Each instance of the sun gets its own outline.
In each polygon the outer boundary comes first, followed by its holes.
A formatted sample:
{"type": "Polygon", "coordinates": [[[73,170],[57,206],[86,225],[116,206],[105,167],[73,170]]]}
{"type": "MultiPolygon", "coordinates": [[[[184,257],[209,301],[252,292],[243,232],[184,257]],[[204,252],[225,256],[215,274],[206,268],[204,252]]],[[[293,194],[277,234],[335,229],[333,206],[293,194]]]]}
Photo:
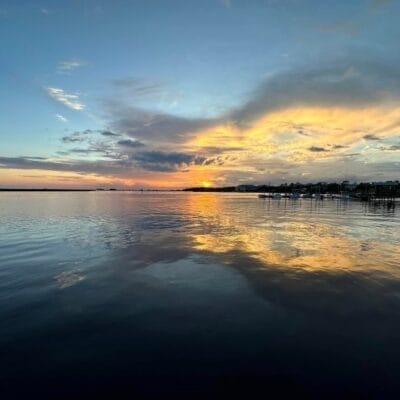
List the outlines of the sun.
{"type": "Polygon", "coordinates": [[[204,188],[208,188],[211,187],[212,183],[211,185],[211,182],[207,181],[202,181],[201,183],[204,188]]]}

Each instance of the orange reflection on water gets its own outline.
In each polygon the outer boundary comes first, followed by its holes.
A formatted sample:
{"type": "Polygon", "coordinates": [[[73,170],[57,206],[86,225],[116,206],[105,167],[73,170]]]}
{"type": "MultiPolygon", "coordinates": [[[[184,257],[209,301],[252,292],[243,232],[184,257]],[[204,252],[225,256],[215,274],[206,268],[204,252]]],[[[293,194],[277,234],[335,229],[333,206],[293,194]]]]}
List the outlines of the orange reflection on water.
{"type": "MultiPolygon", "coordinates": [[[[189,209],[192,214],[196,214],[201,227],[190,234],[197,250],[224,255],[240,252],[262,263],[265,267],[290,268],[308,271],[326,270],[339,271],[383,271],[400,277],[397,266],[400,260],[400,249],[396,242],[390,242],[374,235],[374,229],[365,216],[351,214],[336,207],[336,202],[332,202],[320,210],[312,210],[312,201],[300,200],[294,208],[293,201],[272,201],[269,211],[263,202],[258,200],[254,194],[252,199],[236,195],[192,194],[189,198],[189,209]]],[[[359,203],[354,207],[362,207],[359,203]]]]}

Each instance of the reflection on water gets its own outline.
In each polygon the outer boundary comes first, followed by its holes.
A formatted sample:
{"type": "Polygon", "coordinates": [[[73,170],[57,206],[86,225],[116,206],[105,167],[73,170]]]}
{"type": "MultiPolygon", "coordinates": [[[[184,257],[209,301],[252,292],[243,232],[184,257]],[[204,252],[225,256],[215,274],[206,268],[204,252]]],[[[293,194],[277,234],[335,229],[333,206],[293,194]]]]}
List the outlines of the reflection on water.
{"type": "Polygon", "coordinates": [[[185,396],[231,393],[248,395],[267,385],[270,391],[309,397],[366,396],[380,398],[397,394],[400,375],[398,342],[400,334],[400,244],[398,208],[370,206],[355,202],[299,200],[262,200],[251,194],[93,192],[89,193],[2,193],[0,198],[0,317],[3,325],[0,347],[3,357],[1,385],[7,395],[40,392],[42,396],[64,393],[68,395],[130,392],[139,396],[156,396],[166,393],[185,396]]]}
{"type": "Polygon", "coordinates": [[[73,270],[69,271],[66,271],[62,272],[58,275],[55,278],[58,284],[60,289],[64,289],[69,287],[77,283],[83,279],[83,278],[79,273],[79,271],[73,270]]]}
{"type": "Polygon", "coordinates": [[[257,259],[268,267],[298,268],[302,270],[332,270],[337,273],[341,270],[355,270],[366,271],[376,266],[373,260],[380,262],[379,270],[395,275],[399,275],[398,264],[400,257],[399,238],[396,234],[398,220],[393,212],[389,221],[386,214],[373,214],[361,204],[352,204],[339,202],[321,201],[264,200],[264,204],[247,204],[243,201],[243,210],[235,203],[235,199],[227,205],[226,199],[214,199],[213,204],[209,204],[210,200],[199,198],[193,200],[197,209],[207,216],[208,231],[196,232],[191,235],[196,248],[222,254],[234,250],[238,250],[257,259]],[[385,254],[384,260],[379,258],[385,254]]]}

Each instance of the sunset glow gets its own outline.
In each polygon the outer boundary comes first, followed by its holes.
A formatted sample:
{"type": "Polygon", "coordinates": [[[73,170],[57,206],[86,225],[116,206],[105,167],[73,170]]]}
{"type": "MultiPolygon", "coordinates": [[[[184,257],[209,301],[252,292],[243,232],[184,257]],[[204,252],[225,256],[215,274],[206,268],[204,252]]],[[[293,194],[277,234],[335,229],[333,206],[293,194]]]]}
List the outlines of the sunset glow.
{"type": "Polygon", "coordinates": [[[50,4],[46,13],[36,10],[33,4],[20,2],[7,6],[1,14],[4,41],[9,52],[9,66],[2,70],[7,90],[0,91],[5,107],[0,127],[3,138],[0,154],[0,186],[5,187],[61,187],[180,188],[190,186],[218,186],[268,182],[397,179],[400,159],[400,86],[396,12],[400,12],[398,2],[388,2],[379,6],[355,0],[350,8],[356,16],[352,33],[346,30],[347,7],[339,3],[334,6],[318,4],[318,9],[311,18],[307,8],[295,2],[269,2],[258,8],[232,1],[214,0],[205,11],[200,5],[184,8],[167,22],[164,18],[169,13],[165,5],[151,9],[151,5],[115,3],[99,8],[94,5],[86,9],[77,3],[68,7],[50,4]],[[18,58],[26,43],[17,33],[22,25],[38,56],[29,60],[18,58]],[[124,15],[146,15],[151,10],[152,19],[138,17],[133,25],[124,15]],[[96,32],[96,37],[80,31],[82,25],[96,32]],[[104,24],[109,26],[112,44],[101,28],[104,24]],[[172,27],[188,25],[183,36],[172,27]],[[280,35],[279,26],[291,26],[284,35],[280,35]],[[129,40],[139,34],[144,35],[141,41],[129,40]],[[54,44],[62,37],[63,47],[54,44]],[[28,66],[22,70],[18,66],[20,62],[28,66]],[[109,62],[107,54],[112,54],[113,62],[109,62]],[[201,43],[193,39],[202,36],[201,43]],[[173,51],[163,51],[173,45],[173,51]],[[241,29],[236,29],[239,18],[241,29]],[[312,23],[303,23],[309,17],[312,23]]]}

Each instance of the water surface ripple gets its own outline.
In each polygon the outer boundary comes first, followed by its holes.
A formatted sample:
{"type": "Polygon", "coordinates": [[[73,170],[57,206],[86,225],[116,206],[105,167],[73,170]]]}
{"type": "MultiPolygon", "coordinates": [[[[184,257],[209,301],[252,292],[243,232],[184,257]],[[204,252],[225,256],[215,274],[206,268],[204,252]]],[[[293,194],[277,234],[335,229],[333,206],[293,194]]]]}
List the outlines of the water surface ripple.
{"type": "Polygon", "coordinates": [[[260,390],[274,398],[275,394],[309,398],[398,398],[400,392],[400,208],[374,207],[355,202],[300,200],[260,200],[253,194],[227,193],[144,193],[122,192],[38,193],[1,193],[0,198],[0,347],[1,361],[0,388],[3,398],[26,396],[45,398],[112,397],[128,392],[133,396],[150,398],[171,395],[184,398],[227,395],[252,398],[260,390]]]}

